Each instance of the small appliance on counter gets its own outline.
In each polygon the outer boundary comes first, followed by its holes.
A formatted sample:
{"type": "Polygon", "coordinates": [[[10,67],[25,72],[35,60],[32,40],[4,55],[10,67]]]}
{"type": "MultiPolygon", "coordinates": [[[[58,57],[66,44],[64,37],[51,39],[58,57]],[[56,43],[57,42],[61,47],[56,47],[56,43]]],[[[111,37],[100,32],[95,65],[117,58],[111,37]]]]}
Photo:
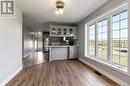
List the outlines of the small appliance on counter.
{"type": "Polygon", "coordinates": [[[72,37],[68,37],[64,38],[64,39],[67,45],[75,45],[76,43],[75,44],[76,40],[72,37]]]}

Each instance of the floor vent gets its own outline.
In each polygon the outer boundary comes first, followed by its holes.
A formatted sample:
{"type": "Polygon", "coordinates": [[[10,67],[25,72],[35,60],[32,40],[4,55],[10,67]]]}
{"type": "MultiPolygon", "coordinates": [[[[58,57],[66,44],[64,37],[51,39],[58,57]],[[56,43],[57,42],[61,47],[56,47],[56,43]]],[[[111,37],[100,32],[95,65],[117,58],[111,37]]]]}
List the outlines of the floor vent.
{"type": "Polygon", "coordinates": [[[102,74],[95,70],[94,73],[95,73],[100,76],[102,75],[102,74]]]}

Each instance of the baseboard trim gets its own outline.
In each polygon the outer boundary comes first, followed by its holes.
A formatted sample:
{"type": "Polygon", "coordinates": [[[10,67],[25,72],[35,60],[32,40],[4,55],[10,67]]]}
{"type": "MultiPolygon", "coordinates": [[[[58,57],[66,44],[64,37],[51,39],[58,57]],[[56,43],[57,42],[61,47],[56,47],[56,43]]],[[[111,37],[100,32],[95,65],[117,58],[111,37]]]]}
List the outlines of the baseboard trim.
{"type": "Polygon", "coordinates": [[[33,51],[23,56],[23,58],[25,58],[30,55],[34,53],[36,51],[33,51]]]}
{"type": "Polygon", "coordinates": [[[0,82],[0,86],[4,86],[13,78],[22,70],[22,67],[20,68],[9,77],[4,81],[1,83],[0,82]]]}
{"type": "Polygon", "coordinates": [[[98,71],[106,76],[117,83],[122,86],[130,86],[130,85],[129,85],[125,82],[117,78],[103,70],[91,64],[86,61],[85,61],[81,58],[79,58],[80,61],[88,65],[98,71]]]}

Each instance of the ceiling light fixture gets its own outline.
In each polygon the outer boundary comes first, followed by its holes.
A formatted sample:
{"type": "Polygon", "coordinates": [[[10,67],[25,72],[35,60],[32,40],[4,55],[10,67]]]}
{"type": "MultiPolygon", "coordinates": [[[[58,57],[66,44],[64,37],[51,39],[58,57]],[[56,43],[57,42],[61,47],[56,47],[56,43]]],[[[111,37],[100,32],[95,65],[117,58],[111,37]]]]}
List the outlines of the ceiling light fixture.
{"type": "Polygon", "coordinates": [[[63,1],[59,0],[61,1],[57,1],[56,3],[56,7],[58,9],[54,12],[58,15],[62,15],[64,12],[63,7],[64,9],[64,5],[65,5],[63,1]]]}

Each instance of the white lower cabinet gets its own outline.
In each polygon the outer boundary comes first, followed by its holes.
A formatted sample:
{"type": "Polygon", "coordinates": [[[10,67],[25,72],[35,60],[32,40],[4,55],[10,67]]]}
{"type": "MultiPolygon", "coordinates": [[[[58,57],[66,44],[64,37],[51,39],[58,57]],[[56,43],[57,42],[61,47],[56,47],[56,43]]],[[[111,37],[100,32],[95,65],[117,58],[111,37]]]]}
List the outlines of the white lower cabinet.
{"type": "Polygon", "coordinates": [[[68,52],[67,47],[51,47],[50,50],[50,61],[55,60],[61,60],[68,59],[68,52]]]}

